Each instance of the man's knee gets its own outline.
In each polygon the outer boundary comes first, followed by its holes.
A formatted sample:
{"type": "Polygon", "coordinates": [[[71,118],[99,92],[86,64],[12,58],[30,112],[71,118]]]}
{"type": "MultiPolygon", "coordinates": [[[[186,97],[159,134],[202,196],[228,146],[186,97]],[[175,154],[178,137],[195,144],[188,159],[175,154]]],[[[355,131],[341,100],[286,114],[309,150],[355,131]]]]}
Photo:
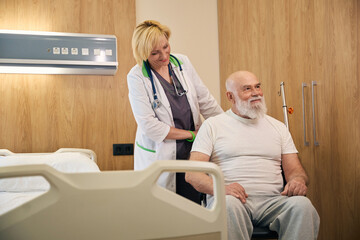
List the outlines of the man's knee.
{"type": "Polygon", "coordinates": [[[318,224],[319,220],[319,216],[315,208],[311,202],[307,197],[301,196],[294,196],[289,198],[288,202],[290,203],[291,211],[294,215],[304,219],[306,221],[311,221],[317,224],[318,224]]]}
{"type": "Polygon", "coordinates": [[[318,234],[320,220],[319,215],[309,199],[303,196],[291,196],[286,201],[286,207],[284,213],[280,214],[276,221],[273,222],[271,228],[275,229],[279,229],[280,226],[276,227],[278,223],[282,225],[281,229],[280,234],[287,239],[299,239],[294,236],[303,236],[299,238],[302,239],[315,239],[318,234]]]}
{"type": "Polygon", "coordinates": [[[297,211],[307,211],[305,210],[312,211],[316,211],[310,200],[306,197],[302,196],[293,196],[288,198],[288,203],[290,203],[291,208],[297,211]]]}

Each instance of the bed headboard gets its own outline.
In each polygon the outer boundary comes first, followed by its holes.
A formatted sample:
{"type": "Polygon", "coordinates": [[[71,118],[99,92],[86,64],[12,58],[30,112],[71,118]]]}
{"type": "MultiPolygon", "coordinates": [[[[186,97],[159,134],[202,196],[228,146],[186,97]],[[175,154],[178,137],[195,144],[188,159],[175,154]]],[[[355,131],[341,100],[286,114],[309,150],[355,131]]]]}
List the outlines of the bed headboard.
{"type": "MultiPolygon", "coordinates": [[[[18,168],[25,165],[38,165],[42,164],[50,166],[58,171],[66,173],[97,172],[101,172],[96,162],[96,155],[92,150],[84,149],[64,148],[52,153],[14,153],[5,149],[0,149],[0,168],[4,168],[12,166],[18,168]]],[[[25,202],[19,197],[14,197],[13,201],[8,199],[5,202],[5,194],[11,195],[11,193],[38,192],[48,191],[50,187],[49,183],[42,176],[27,176],[23,177],[5,178],[0,178],[0,193],[3,198],[0,198],[0,214],[10,210],[25,202]]]]}
{"type": "MultiPolygon", "coordinates": [[[[75,148],[61,148],[54,152],[55,153],[74,152],[81,153],[85,154],[96,163],[97,163],[97,157],[95,152],[89,149],[75,148]]],[[[50,153],[14,153],[7,149],[0,149],[0,156],[5,156],[18,155],[16,156],[25,155],[31,155],[48,154],[52,154],[50,153]]]]}

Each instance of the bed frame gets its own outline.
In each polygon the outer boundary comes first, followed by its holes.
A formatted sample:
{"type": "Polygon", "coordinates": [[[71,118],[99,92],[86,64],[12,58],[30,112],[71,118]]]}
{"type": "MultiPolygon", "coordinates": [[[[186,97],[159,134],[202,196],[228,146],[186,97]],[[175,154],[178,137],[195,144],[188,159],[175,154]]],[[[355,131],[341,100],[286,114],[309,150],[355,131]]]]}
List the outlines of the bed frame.
{"type": "MultiPolygon", "coordinates": [[[[179,160],[175,161],[157,161],[148,168],[141,171],[107,171],[96,173],[62,173],[46,165],[27,165],[11,167],[0,167],[0,178],[40,175],[47,179],[51,186],[48,192],[0,216],[0,239],[38,239],[87,239],[122,239],[126,240],[139,239],[200,240],[227,239],[225,199],[224,181],[221,171],[217,165],[211,163],[183,161],[179,160]],[[198,171],[210,173],[214,181],[214,193],[216,200],[213,209],[207,209],[161,187],[156,183],[159,176],[164,172],[185,172],[188,171],[198,171]]],[[[3,155],[5,151],[1,151],[3,155]]]]}

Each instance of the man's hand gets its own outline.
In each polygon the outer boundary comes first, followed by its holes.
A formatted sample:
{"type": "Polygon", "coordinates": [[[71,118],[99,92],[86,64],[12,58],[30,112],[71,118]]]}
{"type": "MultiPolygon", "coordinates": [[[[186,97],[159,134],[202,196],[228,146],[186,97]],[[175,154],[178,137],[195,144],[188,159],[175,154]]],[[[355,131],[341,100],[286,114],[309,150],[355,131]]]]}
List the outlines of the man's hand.
{"type": "Polygon", "coordinates": [[[286,185],[283,192],[281,192],[281,195],[292,197],[290,196],[305,196],[307,193],[307,187],[304,180],[300,178],[296,178],[296,177],[294,178],[286,184],[286,185]]]}
{"type": "Polygon", "coordinates": [[[308,177],[304,169],[301,164],[299,159],[296,153],[291,153],[293,154],[282,154],[282,165],[286,180],[288,182],[285,187],[283,192],[281,192],[281,195],[288,196],[305,196],[307,193],[307,186],[309,182],[308,177]]]}
{"type": "Polygon", "coordinates": [[[225,194],[227,195],[231,195],[237,198],[243,203],[245,203],[248,196],[248,195],[245,191],[245,190],[240,184],[236,183],[231,183],[233,184],[226,185],[225,188],[225,194]]]}

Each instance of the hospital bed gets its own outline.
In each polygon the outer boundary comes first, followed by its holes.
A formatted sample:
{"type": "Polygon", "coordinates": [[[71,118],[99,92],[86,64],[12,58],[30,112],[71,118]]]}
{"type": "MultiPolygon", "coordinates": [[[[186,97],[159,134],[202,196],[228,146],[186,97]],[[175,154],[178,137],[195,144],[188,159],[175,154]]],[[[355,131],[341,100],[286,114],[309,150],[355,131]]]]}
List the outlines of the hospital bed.
{"type": "Polygon", "coordinates": [[[88,239],[174,239],[178,240],[227,239],[225,199],[223,176],[217,165],[210,163],[182,161],[157,161],[145,170],[139,171],[108,171],[100,172],[96,165],[96,156],[91,150],[71,149],[61,149],[53,154],[15,154],[7,150],[0,150],[0,207],[2,212],[0,216],[0,239],[88,239]],[[206,172],[213,177],[216,202],[212,209],[207,209],[188,200],[158,185],[157,180],[163,172],[186,172],[197,171],[206,172]],[[15,199],[21,199],[20,203],[15,199]]]}

